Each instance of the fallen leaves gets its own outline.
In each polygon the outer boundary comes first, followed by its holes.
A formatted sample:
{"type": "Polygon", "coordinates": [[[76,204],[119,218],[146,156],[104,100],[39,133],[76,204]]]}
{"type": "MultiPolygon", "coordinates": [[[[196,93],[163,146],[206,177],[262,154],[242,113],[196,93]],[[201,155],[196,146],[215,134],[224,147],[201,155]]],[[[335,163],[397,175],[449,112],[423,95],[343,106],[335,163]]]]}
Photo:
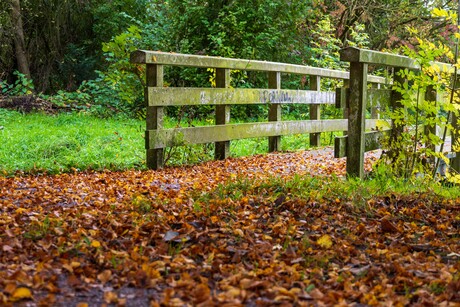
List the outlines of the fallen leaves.
{"type": "Polygon", "coordinates": [[[390,221],[388,216],[386,216],[381,219],[381,228],[382,232],[387,233],[395,233],[399,232],[399,229],[390,221]]]}
{"type": "Polygon", "coordinates": [[[327,249],[331,248],[332,244],[333,244],[332,241],[331,237],[328,235],[326,234],[322,236],[317,240],[317,244],[323,248],[327,249]]]}
{"type": "Polygon", "coordinates": [[[30,289],[25,287],[19,287],[15,289],[11,296],[11,300],[14,301],[16,301],[24,299],[31,299],[32,297],[32,293],[30,289]]]}
{"type": "Polygon", "coordinates": [[[458,239],[460,214],[458,204],[440,199],[428,199],[427,195],[375,197],[364,205],[356,205],[345,197],[328,196],[326,184],[323,191],[306,188],[299,194],[293,194],[287,188],[270,184],[270,176],[285,178],[286,183],[295,174],[344,174],[344,161],[310,152],[277,154],[213,162],[198,166],[142,172],[136,171],[64,174],[56,176],[0,178],[0,305],[31,299],[42,305],[67,304],[82,306],[107,304],[144,306],[223,305],[345,305],[354,303],[371,305],[452,304],[459,301],[460,244],[458,239]]]}

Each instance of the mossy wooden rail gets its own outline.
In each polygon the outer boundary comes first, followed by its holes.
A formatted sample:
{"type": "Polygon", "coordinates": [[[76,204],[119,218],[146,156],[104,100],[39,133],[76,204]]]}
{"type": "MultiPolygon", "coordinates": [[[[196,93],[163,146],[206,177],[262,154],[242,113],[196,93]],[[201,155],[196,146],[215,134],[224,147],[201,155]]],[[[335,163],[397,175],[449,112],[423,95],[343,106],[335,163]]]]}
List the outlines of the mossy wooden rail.
{"type": "MultiPolygon", "coordinates": [[[[320,104],[337,104],[336,92],[320,92],[320,78],[331,78],[348,80],[350,76],[348,72],[298,65],[261,61],[181,54],[139,50],[131,54],[131,62],[146,65],[146,85],[145,96],[147,108],[147,124],[146,135],[147,167],[155,169],[163,166],[164,147],[204,143],[215,143],[215,159],[223,159],[228,156],[230,141],[245,138],[269,137],[269,151],[280,151],[280,137],[286,135],[309,133],[311,146],[320,146],[320,132],[345,131],[350,127],[346,119],[335,119],[325,120],[320,118],[320,104]],[[215,105],[215,126],[163,129],[164,107],[178,105],[215,105]],[[208,68],[216,69],[216,88],[163,88],[163,66],[174,66],[208,68]],[[265,104],[269,106],[267,122],[230,124],[230,106],[237,104],[265,104]],[[230,88],[230,70],[262,71],[267,73],[268,81],[268,89],[252,89],[230,88]],[[281,121],[281,104],[310,104],[310,120],[281,121]],[[310,90],[295,90],[281,89],[281,74],[295,74],[309,77],[310,90]]],[[[366,75],[365,80],[377,84],[386,83],[384,78],[366,75]]],[[[367,129],[375,128],[377,120],[368,120],[367,129]]]]}
{"type": "MultiPolygon", "coordinates": [[[[367,126],[365,118],[367,102],[371,96],[380,97],[371,99],[389,102],[392,109],[401,107],[402,94],[396,90],[388,91],[376,91],[368,87],[368,66],[371,65],[383,67],[393,67],[393,75],[392,79],[396,82],[402,84],[405,82],[397,72],[402,69],[420,70],[420,66],[415,60],[408,57],[392,54],[350,47],[340,51],[340,57],[342,61],[350,62],[350,75],[349,88],[338,90],[342,99],[338,100],[348,108],[348,134],[344,137],[340,137],[336,139],[336,156],[347,155],[347,175],[362,178],[364,177],[364,152],[375,149],[379,147],[379,137],[383,134],[380,132],[374,132],[366,133],[367,126]]],[[[453,68],[450,64],[436,62],[431,64],[438,67],[438,70],[448,73],[453,73],[453,68]]],[[[426,101],[436,101],[437,97],[437,93],[433,90],[426,90],[425,97],[426,101]]],[[[402,131],[403,125],[392,123],[392,129],[389,131],[394,137],[402,131]]],[[[456,155],[453,164],[454,169],[459,170],[460,162],[460,155],[456,155]]],[[[427,126],[425,131],[435,133],[436,127],[427,126]]],[[[456,144],[458,137],[458,133],[455,133],[451,143],[456,144]]],[[[457,125],[458,119],[454,117],[453,121],[454,127],[458,129],[457,125]]]]}

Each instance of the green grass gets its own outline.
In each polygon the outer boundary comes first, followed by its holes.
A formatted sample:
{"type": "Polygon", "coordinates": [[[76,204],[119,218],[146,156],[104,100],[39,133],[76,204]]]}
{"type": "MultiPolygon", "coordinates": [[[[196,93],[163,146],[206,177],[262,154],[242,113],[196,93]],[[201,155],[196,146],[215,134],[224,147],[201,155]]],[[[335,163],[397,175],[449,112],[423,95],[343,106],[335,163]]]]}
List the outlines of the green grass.
{"type": "Polygon", "coordinates": [[[36,113],[24,115],[17,112],[7,111],[0,109],[0,126],[4,126],[0,131],[0,170],[5,174],[11,174],[18,171],[31,172],[39,172],[44,171],[51,173],[70,171],[74,169],[123,169],[144,166],[144,141],[143,136],[144,122],[130,119],[100,119],[86,115],[72,114],[62,114],[51,116],[36,113]]]}
{"type": "MultiPolygon", "coordinates": [[[[0,108],[0,172],[7,176],[18,172],[33,173],[45,172],[50,173],[67,172],[76,170],[100,170],[104,169],[121,170],[134,168],[139,169],[145,169],[144,129],[146,123],[142,120],[122,118],[103,119],[85,114],[73,113],[67,114],[63,113],[51,116],[39,113],[25,114],[0,108]]],[[[169,165],[192,164],[212,160],[214,152],[213,144],[205,144],[169,149],[165,150],[169,165]]],[[[231,142],[230,152],[232,157],[248,156],[268,152],[268,138],[253,138],[255,139],[236,140],[231,142]]],[[[282,138],[281,149],[285,151],[304,149],[309,147],[309,140],[308,135],[294,135],[282,138]]],[[[329,145],[333,139],[330,134],[325,133],[323,137],[323,144],[329,145]]],[[[168,118],[165,122],[165,127],[175,127],[178,123],[168,118]]],[[[213,124],[205,121],[199,122],[194,121],[192,125],[199,126],[213,124]]]]}
{"type": "Polygon", "coordinates": [[[360,209],[364,212],[370,208],[369,200],[381,197],[387,197],[394,198],[407,197],[413,200],[424,199],[424,204],[428,206],[430,202],[438,203],[444,199],[451,199],[458,200],[460,196],[460,190],[457,186],[450,187],[441,185],[437,182],[421,178],[416,178],[410,182],[382,174],[377,175],[366,180],[350,179],[346,180],[342,177],[300,176],[296,175],[288,179],[276,177],[249,180],[245,179],[234,180],[221,184],[213,192],[199,194],[199,199],[228,199],[239,200],[244,196],[250,198],[268,194],[273,202],[281,195],[285,195],[291,198],[308,199],[316,201],[332,203],[346,203],[353,204],[354,208],[360,209]]]}

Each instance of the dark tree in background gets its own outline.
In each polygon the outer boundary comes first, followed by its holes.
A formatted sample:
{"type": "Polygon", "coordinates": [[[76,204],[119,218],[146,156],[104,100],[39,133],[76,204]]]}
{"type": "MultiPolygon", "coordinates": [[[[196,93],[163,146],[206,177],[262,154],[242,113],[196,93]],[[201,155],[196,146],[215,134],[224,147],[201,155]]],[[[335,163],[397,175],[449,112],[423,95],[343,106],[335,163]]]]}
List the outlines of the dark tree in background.
{"type": "Polygon", "coordinates": [[[11,0],[11,20],[13,36],[15,55],[19,72],[23,73],[27,78],[31,78],[29,63],[29,56],[25,45],[23,25],[22,18],[20,2],[19,0],[11,0]]]}

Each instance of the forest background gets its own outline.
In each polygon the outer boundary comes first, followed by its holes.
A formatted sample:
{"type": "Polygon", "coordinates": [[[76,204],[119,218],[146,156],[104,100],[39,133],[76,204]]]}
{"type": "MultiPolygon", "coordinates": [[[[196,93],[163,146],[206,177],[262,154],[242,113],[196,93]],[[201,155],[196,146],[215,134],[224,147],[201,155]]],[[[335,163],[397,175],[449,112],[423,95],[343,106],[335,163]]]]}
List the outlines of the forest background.
{"type": "MultiPolygon", "coordinates": [[[[452,45],[455,28],[449,21],[431,16],[432,8],[453,9],[457,4],[453,1],[393,0],[380,1],[336,0],[295,0],[287,2],[282,0],[216,0],[210,1],[180,0],[115,0],[111,1],[91,0],[9,0],[0,2],[0,91],[4,97],[35,93],[57,105],[79,108],[106,117],[115,113],[138,117],[143,117],[143,70],[129,63],[129,53],[139,48],[172,52],[274,61],[339,69],[347,68],[339,60],[338,50],[349,45],[376,50],[394,51],[403,46],[413,46],[418,43],[408,28],[417,29],[417,37],[452,45]]],[[[212,77],[212,71],[198,72],[191,69],[171,70],[166,72],[165,85],[204,86],[212,77]]],[[[263,82],[257,75],[244,72],[235,72],[232,76],[232,87],[254,87],[263,82]]],[[[287,87],[300,88],[308,86],[307,80],[295,80],[287,87]]],[[[236,116],[257,116],[257,110],[241,110],[236,116]]],[[[178,110],[171,110],[173,117],[178,110]]]]}

